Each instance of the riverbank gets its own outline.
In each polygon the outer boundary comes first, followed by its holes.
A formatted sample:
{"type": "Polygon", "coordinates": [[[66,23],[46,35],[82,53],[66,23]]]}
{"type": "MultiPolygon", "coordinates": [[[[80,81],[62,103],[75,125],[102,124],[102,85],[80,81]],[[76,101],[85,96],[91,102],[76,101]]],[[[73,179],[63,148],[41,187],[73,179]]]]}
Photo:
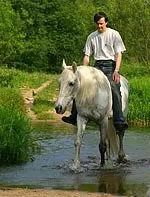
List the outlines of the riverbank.
{"type": "MultiPolygon", "coordinates": [[[[116,196],[110,195],[112,194],[92,193],[87,192],[71,191],[56,190],[52,190],[34,189],[10,189],[6,188],[4,189],[0,189],[0,197],[30,197],[28,196],[33,197],[116,197],[116,196]]],[[[120,197],[118,195],[117,197],[120,197]]]]}

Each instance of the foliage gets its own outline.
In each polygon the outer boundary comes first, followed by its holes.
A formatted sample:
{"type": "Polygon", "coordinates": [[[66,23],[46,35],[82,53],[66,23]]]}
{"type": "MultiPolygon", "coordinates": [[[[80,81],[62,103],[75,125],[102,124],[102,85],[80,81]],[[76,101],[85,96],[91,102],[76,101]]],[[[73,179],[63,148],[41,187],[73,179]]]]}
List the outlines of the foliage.
{"type": "Polygon", "coordinates": [[[75,56],[77,61],[81,60],[82,49],[85,38],[88,32],[88,26],[85,25],[89,22],[90,18],[89,18],[92,14],[92,5],[89,1],[85,2],[77,1],[71,1],[65,0],[61,1],[57,0],[48,1],[48,0],[43,1],[39,1],[27,0],[28,1],[20,0],[12,0],[12,5],[14,9],[20,16],[22,20],[23,24],[23,30],[26,34],[25,38],[26,44],[26,50],[21,55],[21,59],[24,64],[28,66],[28,70],[36,69],[34,70],[42,69],[47,70],[53,72],[60,71],[60,66],[63,58],[65,57],[68,61],[73,60],[75,56]],[[89,12],[85,9],[89,7],[91,8],[89,12]]]}
{"type": "Polygon", "coordinates": [[[5,64],[11,67],[23,69],[30,71],[37,71],[41,70],[48,71],[52,73],[61,71],[62,60],[64,57],[69,65],[72,61],[76,61],[80,65],[82,61],[84,44],[89,33],[95,30],[95,25],[93,21],[93,15],[98,11],[105,11],[109,17],[109,25],[119,31],[125,43],[127,50],[125,57],[127,60],[147,63],[150,73],[150,66],[149,62],[150,58],[150,4],[148,0],[123,0],[125,1],[115,0],[97,1],[85,0],[87,1],[75,0],[46,0],[42,1],[36,0],[1,0],[0,15],[1,15],[0,20],[0,66],[5,64]]]}
{"type": "Polygon", "coordinates": [[[24,50],[24,40],[25,32],[24,32],[21,30],[22,26],[22,22],[18,13],[15,12],[12,8],[10,2],[5,0],[1,0],[0,13],[0,65],[5,64],[16,66],[16,65],[20,59],[20,57],[19,57],[24,50]]]}
{"type": "Polygon", "coordinates": [[[120,32],[125,43],[127,50],[127,55],[128,59],[133,59],[137,61],[143,61],[149,63],[150,57],[150,49],[149,51],[150,45],[150,2],[146,0],[126,0],[122,1],[118,0],[109,0],[107,5],[107,9],[109,7],[108,15],[110,16],[111,20],[111,26],[116,29],[120,32]]]}

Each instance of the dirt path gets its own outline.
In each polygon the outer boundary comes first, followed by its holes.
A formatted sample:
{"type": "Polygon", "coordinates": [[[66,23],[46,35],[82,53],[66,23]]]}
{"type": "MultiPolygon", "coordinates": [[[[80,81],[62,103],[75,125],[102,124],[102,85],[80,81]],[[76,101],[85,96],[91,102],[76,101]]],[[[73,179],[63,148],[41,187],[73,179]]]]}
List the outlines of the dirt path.
{"type": "MultiPolygon", "coordinates": [[[[32,112],[32,107],[35,99],[37,95],[38,94],[50,85],[52,81],[50,80],[48,81],[47,81],[41,85],[41,86],[36,89],[32,89],[27,91],[28,90],[23,90],[22,92],[24,100],[25,107],[28,114],[31,119],[31,120],[40,122],[44,122],[45,120],[39,120],[34,112],[33,110],[32,112]]],[[[52,111],[49,113],[54,114],[52,115],[56,118],[51,120],[46,120],[48,122],[54,122],[58,120],[59,122],[61,119],[61,115],[56,114],[56,113],[52,111]]],[[[71,113],[69,112],[65,112],[65,115],[69,115],[71,113]]]]}
{"type": "Polygon", "coordinates": [[[35,114],[32,110],[32,106],[35,98],[37,94],[41,92],[41,91],[49,86],[51,82],[51,80],[47,81],[41,85],[41,86],[36,89],[32,89],[27,91],[23,91],[23,96],[26,109],[29,116],[32,120],[36,120],[37,119],[35,114]]]}
{"type": "MultiPolygon", "coordinates": [[[[109,194],[92,193],[86,192],[70,191],[53,190],[48,190],[32,189],[0,189],[0,197],[116,197],[109,194]]],[[[119,197],[118,195],[117,197],[119,197]]]]}

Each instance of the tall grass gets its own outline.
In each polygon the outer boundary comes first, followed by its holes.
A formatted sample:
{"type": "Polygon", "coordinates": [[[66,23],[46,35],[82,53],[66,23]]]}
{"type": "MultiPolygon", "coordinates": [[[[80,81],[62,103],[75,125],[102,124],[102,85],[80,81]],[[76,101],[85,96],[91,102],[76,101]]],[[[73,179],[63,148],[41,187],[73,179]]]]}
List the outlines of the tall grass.
{"type": "Polygon", "coordinates": [[[0,163],[1,165],[6,164],[16,164],[27,161],[32,158],[32,148],[33,144],[32,139],[30,135],[30,130],[31,130],[29,121],[25,115],[16,109],[15,109],[13,105],[9,105],[5,104],[6,105],[0,106],[0,163]]]}
{"type": "Polygon", "coordinates": [[[150,64],[148,64],[142,63],[124,62],[121,68],[121,72],[123,73],[128,80],[130,85],[129,104],[129,106],[128,121],[133,125],[146,126],[150,125],[150,86],[149,88],[150,81],[150,77],[149,79],[150,73],[150,64]]]}
{"type": "Polygon", "coordinates": [[[18,164],[27,161],[31,158],[34,151],[35,144],[31,135],[31,125],[30,121],[25,112],[23,99],[21,95],[18,90],[11,88],[1,88],[0,91],[0,165],[18,164]]]}
{"type": "Polygon", "coordinates": [[[142,76],[140,77],[135,77],[131,79],[130,80],[130,89],[129,106],[129,111],[128,118],[130,122],[134,125],[143,125],[145,126],[150,124],[150,89],[149,85],[150,83],[150,79],[148,76],[142,77],[142,76]]]}

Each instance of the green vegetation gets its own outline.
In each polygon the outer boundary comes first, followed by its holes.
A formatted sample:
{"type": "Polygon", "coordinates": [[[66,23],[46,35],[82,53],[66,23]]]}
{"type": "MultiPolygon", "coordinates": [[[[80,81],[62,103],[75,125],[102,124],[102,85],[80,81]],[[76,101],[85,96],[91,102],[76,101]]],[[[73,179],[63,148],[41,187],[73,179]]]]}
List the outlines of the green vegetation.
{"type": "Polygon", "coordinates": [[[35,144],[33,140],[30,132],[31,130],[31,124],[29,118],[26,116],[24,106],[24,102],[22,97],[19,91],[11,88],[0,88],[0,165],[7,164],[16,164],[27,161],[27,160],[31,159],[35,148],[35,144]]]}
{"type": "Polygon", "coordinates": [[[33,144],[32,143],[32,139],[30,135],[30,125],[29,121],[25,115],[16,109],[14,109],[14,106],[6,104],[2,106],[0,106],[0,164],[17,164],[21,162],[25,162],[26,161],[32,157],[32,148],[33,144]]]}
{"type": "Polygon", "coordinates": [[[21,89],[27,89],[25,90],[32,88],[32,89],[37,88],[42,84],[40,83],[44,83],[45,81],[50,79],[50,77],[49,75],[42,72],[35,72],[31,73],[19,70],[20,69],[11,68],[10,70],[8,67],[4,67],[4,66],[0,68],[0,88],[3,87],[7,87],[21,89]]]}
{"type": "Polygon", "coordinates": [[[146,125],[150,124],[150,93],[149,89],[150,79],[148,76],[143,76],[139,77],[135,77],[130,80],[131,87],[130,90],[129,108],[129,114],[128,118],[130,122],[134,125],[146,125]]]}
{"type": "Polygon", "coordinates": [[[37,71],[41,70],[53,73],[59,73],[61,69],[61,63],[63,58],[65,58],[67,63],[74,61],[80,64],[82,60],[84,44],[88,34],[94,30],[95,30],[95,25],[93,21],[93,15],[98,11],[105,11],[109,17],[109,25],[120,32],[125,44],[127,51],[125,57],[127,61],[145,62],[150,71],[150,63],[149,65],[150,55],[150,2],[147,0],[125,0],[121,2],[118,0],[108,0],[104,1],[100,0],[99,1],[95,0],[94,1],[88,0],[84,1],[80,0],[46,0],[42,1],[34,0],[1,0],[0,13],[0,52],[1,50],[0,59],[0,65],[8,65],[9,67],[13,67],[30,71],[37,71]]]}
{"type": "MultiPolygon", "coordinates": [[[[18,70],[14,68],[10,69],[6,67],[2,67],[0,70],[0,128],[0,165],[18,164],[27,161],[32,158],[33,154],[37,151],[39,151],[39,147],[31,133],[32,129],[32,125],[27,113],[24,102],[22,93],[29,90],[38,88],[41,84],[50,79],[50,75],[40,72],[29,73],[27,72],[18,70]]],[[[46,91],[41,98],[48,100],[49,93],[48,95],[46,91]]],[[[41,106],[41,111],[49,109],[49,105],[44,108],[43,110],[41,106]]],[[[53,79],[57,79],[55,75],[51,75],[53,79]]],[[[49,94],[52,96],[52,93],[49,94]]],[[[54,80],[55,82],[58,80],[54,80]]]]}
{"type": "Polygon", "coordinates": [[[144,63],[139,64],[135,63],[123,63],[122,67],[121,68],[121,72],[126,76],[129,81],[130,86],[129,105],[128,121],[133,125],[143,126],[147,126],[150,125],[150,93],[149,88],[150,81],[149,74],[149,70],[148,66],[144,65],[144,63]]]}

